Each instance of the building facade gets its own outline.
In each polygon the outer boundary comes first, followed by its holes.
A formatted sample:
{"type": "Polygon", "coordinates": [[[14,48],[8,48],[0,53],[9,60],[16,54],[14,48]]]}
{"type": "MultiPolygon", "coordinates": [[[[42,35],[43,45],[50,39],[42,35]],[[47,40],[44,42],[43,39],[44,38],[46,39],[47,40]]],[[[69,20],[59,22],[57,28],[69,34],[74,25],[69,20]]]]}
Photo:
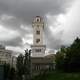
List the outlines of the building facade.
{"type": "Polygon", "coordinates": [[[40,16],[36,16],[33,21],[32,23],[33,29],[33,45],[31,46],[32,52],[32,57],[44,57],[45,53],[46,46],[43,44],[43,36],[44,28],[44,24],[43,20],[40,16]]]}
{"type": "Polygon", "coordinates": [[[33,21],[32,23],[33,29],[33,45],[31,45],[32,53],[31,61],[32,65],[32,71],[33,73],[37,73],[38,71],[38,73],[47,69],[48,70],[53,70],[54,68],[54,58],[53,57],[49,57],[45,56],[46,45],[44,45],[43,41],[43,37],[44,33],[43,35],[44,31],[44,23],[43,19],[39,16],[36,16],[33,21]]]}
{"type": "Polygon", "coordinates": [[[16,66],[16,62],[14,57],[13,54],[14,52],[12,50],[8,50],[2,45],[0,45],[0,64],[6,64],[4,63],[9,64],[11,64],[9,65],[15,67],[16,66]]]}

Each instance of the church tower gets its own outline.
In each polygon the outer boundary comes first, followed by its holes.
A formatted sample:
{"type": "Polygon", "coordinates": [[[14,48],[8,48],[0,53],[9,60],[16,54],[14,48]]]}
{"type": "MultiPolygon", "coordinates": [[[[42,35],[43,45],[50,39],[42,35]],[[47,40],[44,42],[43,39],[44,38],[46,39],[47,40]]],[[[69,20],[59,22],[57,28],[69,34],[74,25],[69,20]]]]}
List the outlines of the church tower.
{"type": "Polygon", "coordinates": [[[33,29],[33,45],[31,46],[32,50],[32,57],[44,57],[45,53],[46,46],[43,44],[43,38],[44,24],[43,20],[40,16],[36,16],[33,21],[32,23],[33,29]]]}

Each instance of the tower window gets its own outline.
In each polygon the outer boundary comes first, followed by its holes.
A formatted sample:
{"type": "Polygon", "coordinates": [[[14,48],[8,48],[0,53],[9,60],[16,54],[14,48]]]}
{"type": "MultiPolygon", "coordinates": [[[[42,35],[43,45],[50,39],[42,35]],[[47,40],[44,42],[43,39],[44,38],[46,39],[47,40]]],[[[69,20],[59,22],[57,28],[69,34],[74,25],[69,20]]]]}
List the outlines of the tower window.
{"type": "Polygon", "coordinates": [[[41,49],[37,49],[34,51],[38,52],[41,52],[41,49]]]}
{"type": "Polygon", "coordinates": [[[37,19],[37,23],[38,22],[41,20],[37,19]]]}
{"type": "Polygon", "coordinates": [[[39,36],[40,32],[41,31],[36,31],[36,35],[37,33],[39,36]]]}
{"type": "Polygon", "coordinates": [[[40,18],[38,16],[36,19],[37,22],[40,22],[40,18]]]}
{"type": "Polygon", "coordinates": [[[40,39],[36,39],[36,43],[39,43],[40,41],[40,39]]]}

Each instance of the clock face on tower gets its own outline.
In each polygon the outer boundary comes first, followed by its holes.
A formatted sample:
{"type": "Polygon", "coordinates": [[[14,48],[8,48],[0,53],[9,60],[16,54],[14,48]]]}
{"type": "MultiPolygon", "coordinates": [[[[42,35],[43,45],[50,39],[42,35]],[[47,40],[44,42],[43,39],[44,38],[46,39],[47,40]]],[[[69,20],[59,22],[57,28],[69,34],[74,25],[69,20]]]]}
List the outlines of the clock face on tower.
{"type": "Polygon", "coordinates": [[[36,22],[41,22],[41,17],[37,16],[36,18],[36,22]]]}

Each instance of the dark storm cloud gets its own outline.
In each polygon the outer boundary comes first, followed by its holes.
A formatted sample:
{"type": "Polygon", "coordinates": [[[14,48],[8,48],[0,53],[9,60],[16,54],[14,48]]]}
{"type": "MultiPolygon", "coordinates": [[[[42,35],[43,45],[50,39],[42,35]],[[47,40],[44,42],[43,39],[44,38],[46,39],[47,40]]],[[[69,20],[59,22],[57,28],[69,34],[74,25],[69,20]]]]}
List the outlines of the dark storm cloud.
{"type": "MultiPolygon", "coordinates": [[[[22,34],[22,38],[26,33],[28,34],[33,32],[30,30],[25,30],[20,27],[22,25],[20,24],[27,25],[24,27],[28,27],[31,28],[30,26],[32,23],[34,17],[37,16],[41,16],[45,18],[45,17],[47,14],[54,15],[54,16],[59,14],[61,13],[65,13],[66,11],[66,7],[69,6],[68,3],[69,2],[72,0],[0,0],[0,16],[5,15],[16,17],[11,19],[5,20],[1,20],[1,25],[2,23],[5,27],[17,30],[22,34]]],[[[61,40],[57,39],[56,39],[52,36],[50,30],[49,32],[49,28],[45,27],[47,28],[45,35],[46,33],[46,37],[47,43],[51,49],[51,47],[53,48],[57,48],[60,44],[61,40]],[[52,44],[53,42],[53,46],[52,44]],[[54,44],[55,42],[55,46],[54,44]],[[49,41],[51,42],[48,42],[49,41]]],[[[17,46],[17,45],[20,46],[22,41],[21,38],[18,38],[14,39],[8,42],[4,42],[6,45],[17,46]]]]}
{"type": "Polygon", "coordinates": [[[54,36],[51,32],[49,28],[50,27],[45,28],[44,32],[45,30],[45,40],[48,48],[52,49],[56,49],[60,48],[62,44],[60,43],[62,43],[61,36],[60,37],[59,39],[58,36],[59,35],[62,35],[63,33],[63,31],[60,31],[58,34],[58,35],[54,36]]]}
{"type": "Polygon", "coordinates": [[[19,46],[23,45],[22,44],[22,39],[19,37],[18,37],[14,39],[9,41],[1,41],[0,43],[5,44],[7,46],[11,45],[9,46],[16,46],[14,47],[19,46]]]}
{"type": "Polygon", "coordinates": [[[17,17],[18,19],[24,23],[31,23],[33,18],[34,17],[38,15],[43,16],[43,17],[47,14],[49,13],[55,15],[56,15],[62,12],[65,12],[65,8],[67,4],[68,0],[32,0],[34,1],[30,0],[0,0],[0,14],[5,14],[17,17]]]}
{"type": "Polygon", "coordinates": [[[1,16],[4,17],[4,19],[1,19],[2,26],[3,25],[7,27],[10,28],[17,30],[16,29],[20,30],[18,29],[20,29],[20,25],[21,25],[20,21],[16,18],[5,19],[5,17],[6,16],[1,16]]]}

